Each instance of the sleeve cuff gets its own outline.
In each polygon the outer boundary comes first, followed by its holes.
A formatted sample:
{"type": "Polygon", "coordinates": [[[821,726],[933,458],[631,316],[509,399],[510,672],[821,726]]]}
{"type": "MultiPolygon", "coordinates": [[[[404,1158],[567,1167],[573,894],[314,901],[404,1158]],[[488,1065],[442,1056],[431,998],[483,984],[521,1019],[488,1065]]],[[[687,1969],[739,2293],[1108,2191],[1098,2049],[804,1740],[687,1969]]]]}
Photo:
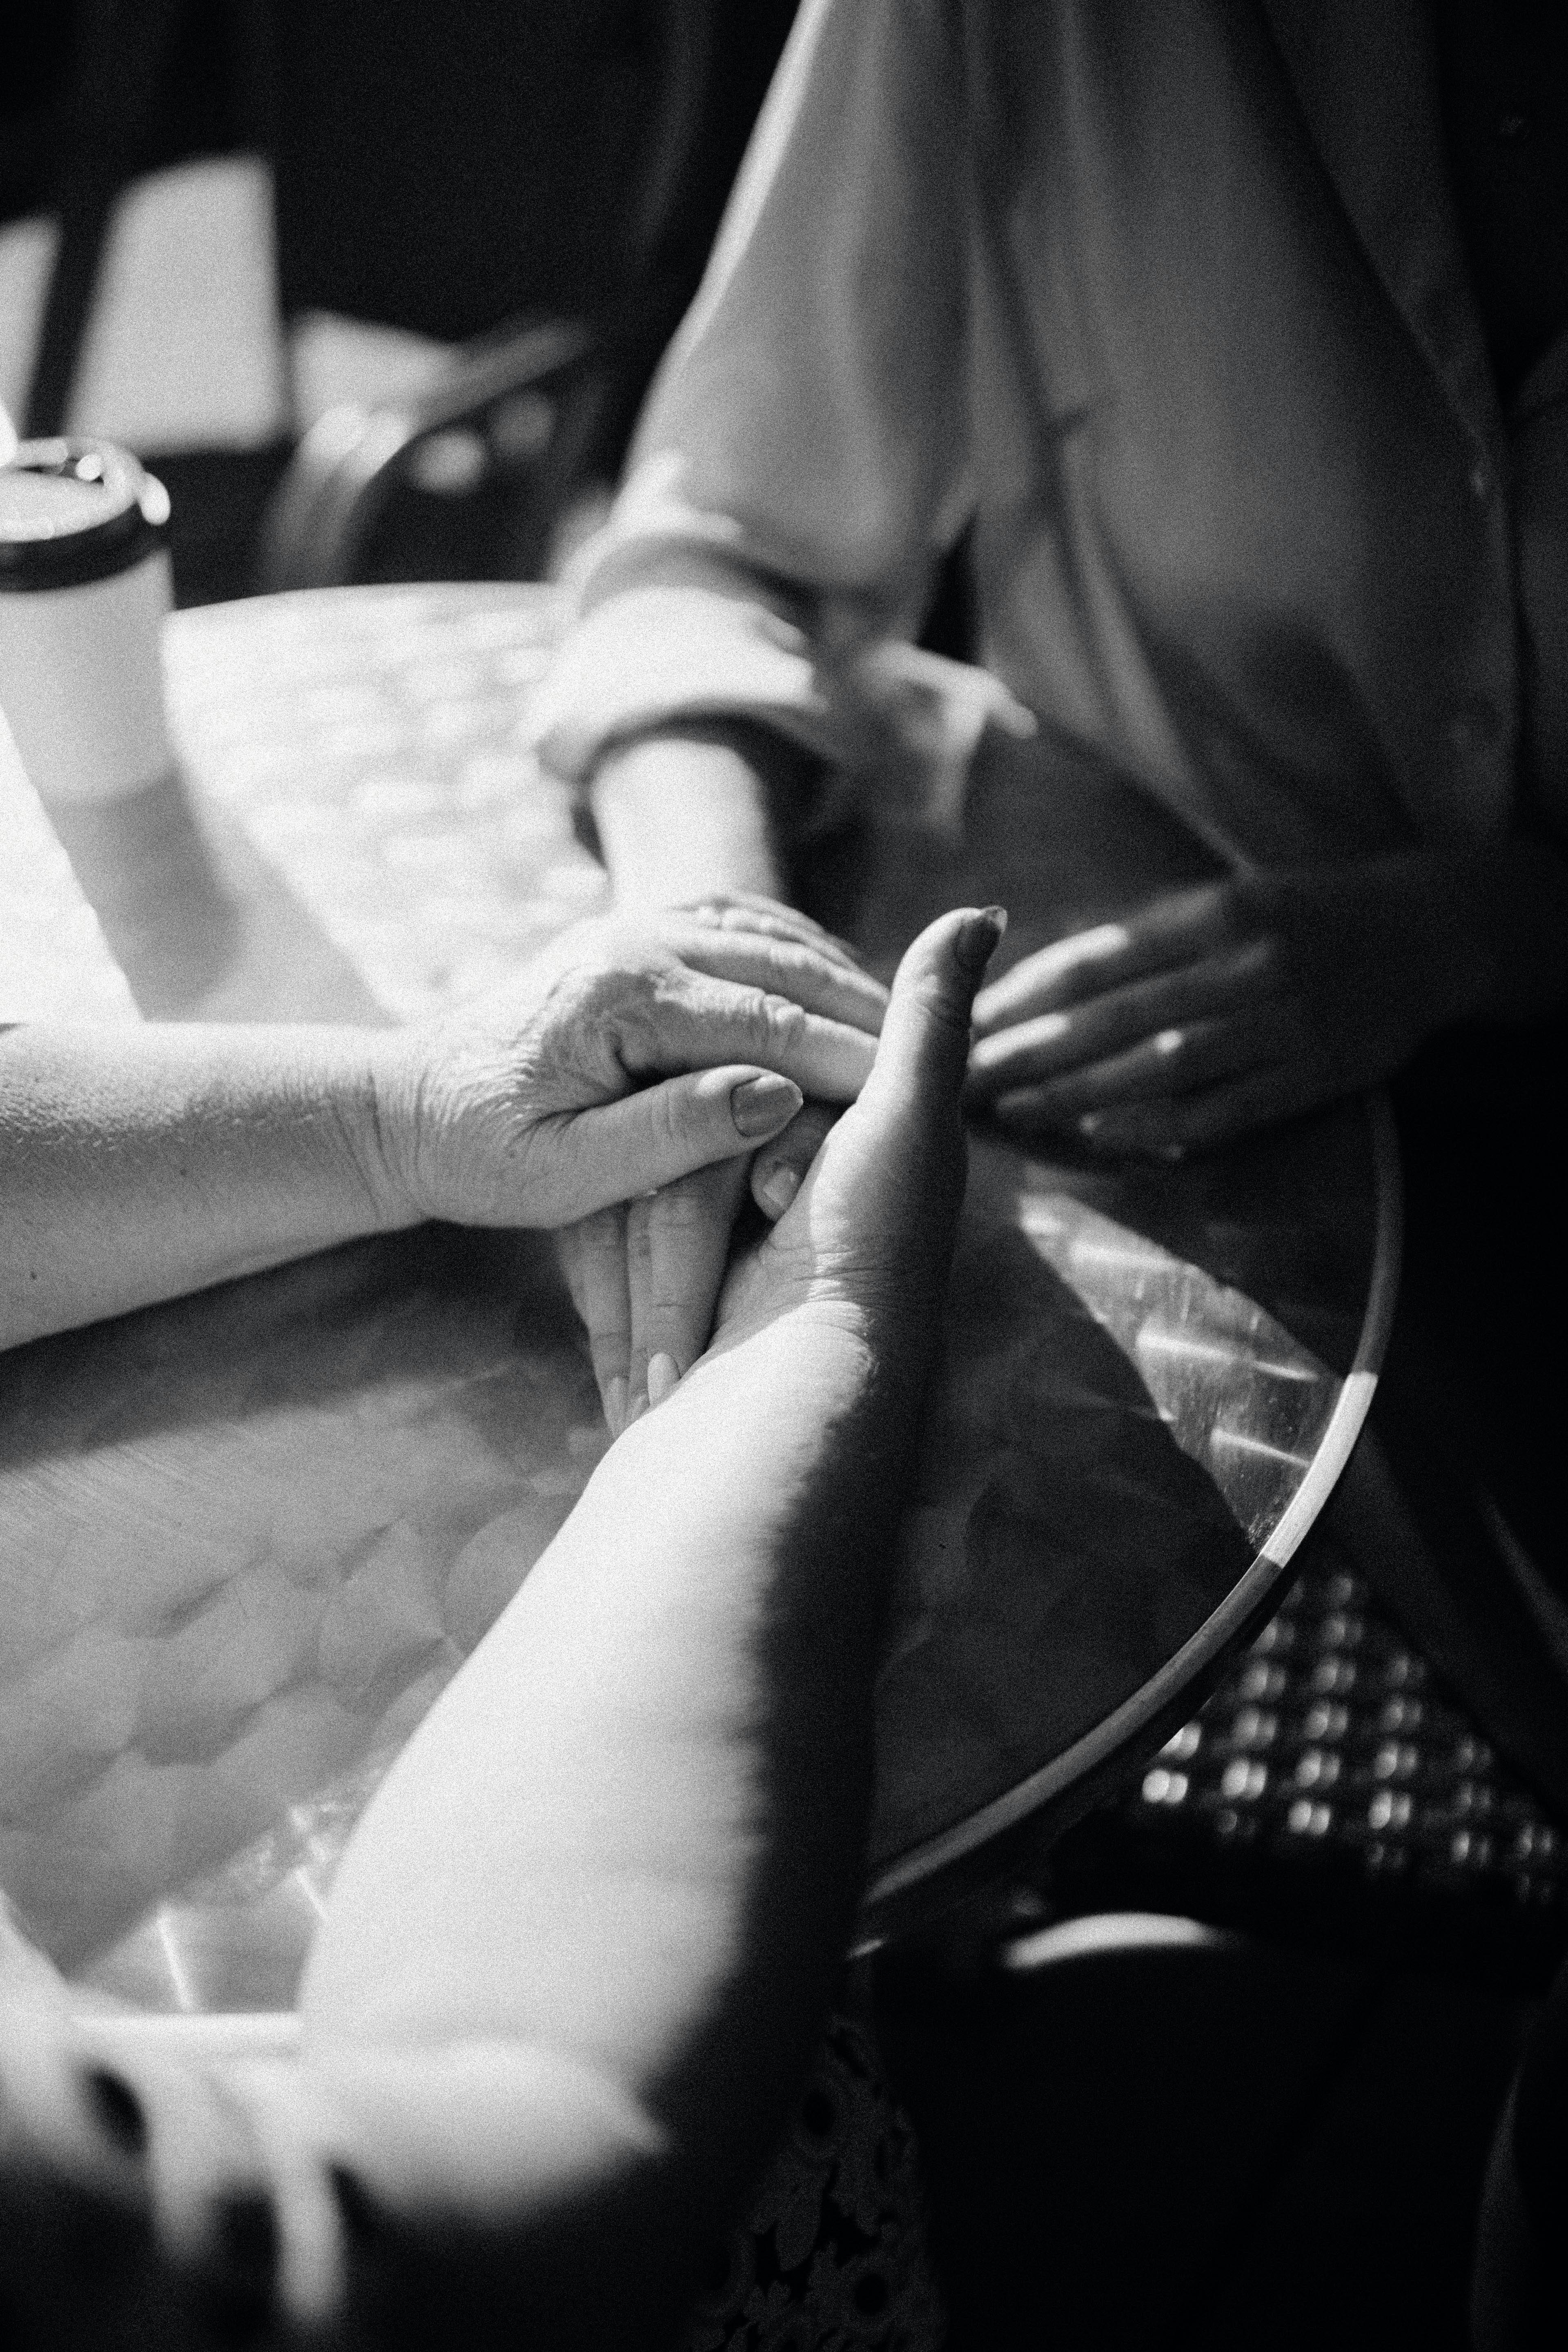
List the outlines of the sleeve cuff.
{"type": "Polygon", "coordinates": [[[879,640],[837,664],[820,658],[805,632],[763,604],[700,587],[647,586],[623,591],[583,617],[566,637],[531,700],[526,734],[544,766],[581,791],[613,745],[686,721],[742,719],[779,732],[821,759],[837,781],[816,814],[815,831],[837,818],[852,791],[864,790],[931,824],[952,824],[959,820],[971,762],[988,725],[1017,736],[1034,732],[1035,719],[991,673],[894,639],[879,640]]]}

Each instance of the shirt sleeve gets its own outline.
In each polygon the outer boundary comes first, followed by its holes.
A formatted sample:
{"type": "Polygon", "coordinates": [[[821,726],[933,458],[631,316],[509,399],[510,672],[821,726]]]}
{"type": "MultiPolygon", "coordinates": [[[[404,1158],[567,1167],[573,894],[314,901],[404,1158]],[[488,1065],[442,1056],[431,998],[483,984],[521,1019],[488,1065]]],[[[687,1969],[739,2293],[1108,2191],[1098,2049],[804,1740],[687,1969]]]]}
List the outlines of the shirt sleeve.
{"type": "MultiPolygon", "coordinates": [[[[21,761],[4,713],[0,710],[0,1027],[42,1019],[121,1023],[141,1018],[128,982],[105,940],[101,929],[21,761]]],[[[0,1916],[0,1946],[4,1941],[4,1919],[0,1916]]]]}
{"type": "Polygon", "coordinates": [[[579,618],[537,693],[530,730],[547,766],[581,783],[608,743],[684,719],[742,717],[772,727],[842,768],[874,765],[879,740],[908,721],[948,750],[953,725],[977,733],[991,706],[977,679],[910,646],[937,556],[961,529],[969,507],[964,350],[968,207],[962,51],[954,0],[804,0],[698,297],[660,368],[615,509],[575,568],[579,618]]]}

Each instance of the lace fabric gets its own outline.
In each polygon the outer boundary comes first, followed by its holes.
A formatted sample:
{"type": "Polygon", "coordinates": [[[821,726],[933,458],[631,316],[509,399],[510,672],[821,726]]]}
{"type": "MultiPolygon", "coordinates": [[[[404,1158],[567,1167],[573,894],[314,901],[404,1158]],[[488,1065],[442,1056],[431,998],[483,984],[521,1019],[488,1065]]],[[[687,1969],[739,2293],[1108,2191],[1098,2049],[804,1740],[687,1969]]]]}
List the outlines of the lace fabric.
{"type": "Polygon", "coordinates": [[[743,2222],[718,2255],[682,2343],[681,2352],[937,2352],[945,2338],[945,2314],[925,2254],[923,2191],[912,2127],[891,2095],[868,2025],[840,2012],[832,2019],[791,2124],[743,2222]]]}

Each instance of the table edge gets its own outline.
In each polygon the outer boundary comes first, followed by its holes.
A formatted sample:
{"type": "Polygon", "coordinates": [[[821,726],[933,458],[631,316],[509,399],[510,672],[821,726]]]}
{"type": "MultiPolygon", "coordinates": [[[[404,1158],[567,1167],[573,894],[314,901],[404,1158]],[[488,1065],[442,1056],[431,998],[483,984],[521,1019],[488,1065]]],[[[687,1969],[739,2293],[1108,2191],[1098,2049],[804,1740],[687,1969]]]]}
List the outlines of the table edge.
{"type": "MultiPolygon", "coordinates": [[[[1139,1690],[1047,1763],[961,1822],[907,1849],[879,1868],[861,1896],[855,1951],[873,1949],[899,1928],[909,1899],[918,1889],[936,1910],[945,1906],[930,1883],[963,1864],[1073,1790],[1094,1785],[1142,1735],[1163,1734],[1174,1710],[1184,1718],[1193,1705],[1194,1687],[1273,1612],[1293,1556],[1343,1473],[1369,1413],[1392,1326],[1397,1294],[1403,1236],[1403,1186],[1395,1126],[1390,1098],[1381,1090],[1360,1098],[1370,1131],[1376,1202],[1372,1269],[1362,1326],[1352,1360],[1302,1486],[1249,1567],[1208,1618],[1139,1690]]],[[[963,1890],[956,1886],[947,1900],[960,1900],[963,1890]]]]}

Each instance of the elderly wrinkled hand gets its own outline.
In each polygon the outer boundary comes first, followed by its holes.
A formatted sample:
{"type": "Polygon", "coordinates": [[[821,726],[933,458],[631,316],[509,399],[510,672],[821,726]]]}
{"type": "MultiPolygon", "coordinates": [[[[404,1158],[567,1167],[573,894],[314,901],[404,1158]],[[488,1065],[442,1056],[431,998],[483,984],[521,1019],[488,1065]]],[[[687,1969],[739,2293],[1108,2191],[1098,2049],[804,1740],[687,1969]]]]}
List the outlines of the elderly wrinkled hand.
{"type": "MultiPolygon", "coordinates": [[[[612,1205],[564,1231],[560,1241],[563,1269],[584,1324],[607,1421],[616,1433],[651,1402],[658,1402],[706,1346],[736,1223],[750,1192],[763,1213],[776,1219],[795,1195],[826,1129],[854,1090],[805,1080],[805,1104],[757,1139],[756,1156],[719,1158],[657,1189],[612,1205]]],[[[778,982],[784,988],[827,986],[834,1016],[858,1029],[860,1075],[868,1066],[887,1001],[887,990],[859,969],[849,950],[809,918],[781,902],[749,894],[713,895],[662,919],[668,924],[718,936],[728,955],[776,951],[778,982]]]]}
{"type": "Polygon", "coordinates": [[[505,992],[387,1040],[377,1081],[377,1185],[397,1212],[474,1223],[557,1227],[724,1160],[739,1160],[784,1127],[807,1096],[842,1103],[854,1098],[870,1066],[882,992],[847,959],[808,940],[674,915],[634,922],[610,918],[566,932],[505,992]]]}
{"type": "Polygon", "coordinates": [[[1081,931],[1028,957],[984,990],[976,1001],[967,1101],[1018,1133],[1076,1131],[1096,1149],[1175,1157],[1295,1115],[1389,1077],[1431,1032],[1461,1015],[1479,991],[1463,950],[1468,929],[1458,916],[1452,874],[1429,856],[1412,852],[1272,875],[1249,875],[1163,894],[1115,920],[1081,931]]]}

